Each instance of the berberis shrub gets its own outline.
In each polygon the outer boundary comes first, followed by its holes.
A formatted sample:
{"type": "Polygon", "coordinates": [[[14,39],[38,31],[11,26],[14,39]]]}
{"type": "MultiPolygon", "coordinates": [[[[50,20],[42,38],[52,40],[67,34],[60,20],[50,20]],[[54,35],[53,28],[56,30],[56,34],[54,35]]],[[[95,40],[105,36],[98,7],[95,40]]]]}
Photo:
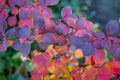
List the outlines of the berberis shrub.
{"type": "Polygon", "coordinates": [[[94,31],[93,28],[94,24],[90,21],[83,17],[78,18],[75,14],[74,15],[70,6],[65,6],[61,11],[61,19],[56,19],[52,16],[54,15],[51,8],[48,7],[54,5],[55,5],[60,1],[58,0],[33,0],[35,1],[29,0],[0,0],[0,52],[4,52],[6,51],[8,47],[12,47],[14,50],[19,51],[25,56],[30,57],[31,55],[31,62],[35,63],[34,64],[34,68],[31,72],[31,76],[30,80],[116,80],[119,78],[120,70],[120,36],[119,34],[115,37],[112,36],[117,33],[119,29],[119,26],[116,20],[112,20],[108,22],[105,29],[106,29],[106,34],[101,31],[94,31]],[[35,44],[37,46],[34,48],[30,48],[35,44]]]}

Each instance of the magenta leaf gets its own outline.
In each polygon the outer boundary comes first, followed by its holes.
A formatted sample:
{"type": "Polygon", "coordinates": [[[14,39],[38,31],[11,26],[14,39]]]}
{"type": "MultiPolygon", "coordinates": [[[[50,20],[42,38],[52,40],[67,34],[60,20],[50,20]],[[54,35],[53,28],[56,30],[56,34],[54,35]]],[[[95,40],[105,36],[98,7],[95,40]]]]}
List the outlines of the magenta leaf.
{"type": "Polygon", "coordinates": [[[72,10],[70,6],[68,6],[64,7],[61,11],[62,19],[65,20],[66,20],[67,16],[70,14],[72,14],[72,10]]]}

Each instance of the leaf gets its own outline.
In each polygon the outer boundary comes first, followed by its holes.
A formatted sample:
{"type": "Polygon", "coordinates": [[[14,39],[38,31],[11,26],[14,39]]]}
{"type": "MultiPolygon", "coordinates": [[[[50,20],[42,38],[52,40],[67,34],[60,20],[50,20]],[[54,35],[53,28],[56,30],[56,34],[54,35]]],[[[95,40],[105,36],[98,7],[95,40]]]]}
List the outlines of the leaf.
{"type": "Polygon", "coordinates": [[[5,52],[6,51],[8,46],[9,46],[9,41],[8,40],[4,40],[1,44],[0,42],[0,52],[5,52]]]}
{"type": "Polygon", "coordinates": [[[112,71],[108,71],[110,70],[104,67],[103,67],[99,69],[98,70],[97,80],[108,80],[114,75],[110,72],[112,71]]]}
{"type": "Polygon", "coordinates": [[[82,47],[82,51],[84,55],[84,56],[88,56],[92,55],[95,51],[95,48],[94,48],[92,43],[87,43],[82,47]]]}
{"type": "Polygon", "coordinates": [[[112,45],[109,50],[108,50],[110,54],[114,55],[116,50],[118,46],[116,45],[112,45]]]}
{"type": "Polygon", "coordinates": [[[0,32],[4,32],[7,28],[7,23],[5,19],[1,17],[0,18],[0,32]]]}
{"type": "MultiPolygon", "coordinates": [[[[47,8],[43,10],[43,14],[48,18],[52,18],[53,14],[52,10],[49,8],[47,8]]],[[[49,0],[49,1],[50,1],[51,0],[49,0]]]]}
{"type": "Polygon", "coordinates": [[[76,26],[79,28],[83,28],[85,25],[86,19],[83,17],[79,18],[76,22],[76,26]]]}
{"type": "Polygon", "coordinates": [[[18,24],[20,28],[23,28],[24,26],[28,26],[28,28],[34,27],[33,26],[33,21],[30,19],[25,19],[23,20],[19,20],[19,24],[18,24]]]}
{"type": "Polygon", "coordinates": [[[45,6],[46,4],[46,0],[38,0],[38,2],[40,5],[41,6],[45,6]]]}
{"type": "Polygon", "coordinates": [[[118,33],[119,26],[116,20],[113,20],[109,21],[106,25],[106,30],[108,35],[111,35],[116,33],[117,31],[118,33]]]}
{"type": "Polygon", "coordinates": [[[76,58],[80,58],[83,57],[83,54],[81,49],[77,49],[74,53],[74,54],[76,58]]]}
{"type": "Polygon", "coordinates": [[[93,26],[93,23],[90,21],[86,21],[85,27],[83,28],[86,28],[88,30],[92,30],[93,26]]]}
{"type": "Polygon", "coordinates": [[[95,80],[96,78],[97,73],[97,69],[93,68],[92,69],[86,70],[85,71],[81,76],[82,79],[80,80],[95,80]],[[91,74],[92,74],[92,75],[91,76],[91,74]]]}
{"type": "Polygon", "coordinates": [[[54,43],[55,39],[54,38],[54,34],[50,33],[46,33],[42,35],[42,42],[46,44],[50,44],[54,43]]]}
{"type": "Polygon", "coordinates": [[[25,27],[20,29],[19,34],[20,36],[18,37],[23,38],[28,38],[30,35],[30,31],[25,25],[25,27]]]}
{"type": "Polygon", "coordinates": [[[87,33],[85,32],[87,31],[83,30],[80,29],[76,31],[75,34],[76,37],[82,37],[87,33]]]}
{"type": "Polygon", "coordinates": [[[83,45],[87,42],[84,40],[85,39],[81,37],[81,38],[76,37],[72,35],[71,37],[70,35],[70,40],[71,44],[72,44],[77,47],[79,48],[83,47],[83,45]]]}
{"type": "Polygon", "coordinates": [[[101,44],[103,48],[109,49],[111,45],[111,41],[109,39],[105,39],[101,41],[101,44]]]}
{"type": "Polygon", "coordinates": [[[20,7],[24,4],[24,0],[14,0],[14,4],[20,7]]]}
{"type": "Polygon", "coordinates": [[[105,54],[106,58],[106,61],[112,61],[113,59],[113,55],[111,55],[107,49],[104,49],[105,54]]]}
{"type": "Polygon", "coordinates": [[[20,53],[21,51],[24,55],[28,55],[30,53],[31,47],[30,45],[27,41],[22,43],[22,47],[20,49],[20,53]]]}
{"type": "Polygon", "coordinates": [[[8,25],[13,27],[14,26],[17,24],[17,20],[16,16],[12,16],[8,17],[8,25]]]}
{"type": "Polygon", "coordinates": [[[6,31],[6,36],[11,37],[13,37],[15,32],[15,28],[12,28],[6,31]]]}
{"type": "Polygon", "coordinates": [[[106,61],[106,58],[104,50],[95,50],[95,53],[92,55],[95,62],[95,64],[97,67],[101,67],[106,61]]]}
{"type": "Polygon", "coordinates": [[[34,69],[34,64],[30,62],[27,62],[25,66],[27,71],[30,72],[34,69]]]}
{"type": "Polygon", "coordinates": [[[37,63],[37,66],[38,64],[40,68],[44,67],[47,61],[46,60],[43,56],[39,55],[41,56],[37,56],[33,58],[33,62],[36,63],[37,63]]]}
{"type": "Polygon", "coordinates": [[[63,30],[65,26],[63,23],[59,23],[56,27],[56,33],[59,34],[63,34],[63,30]]]}
{"type": "Polygon", "coordinates": [[[120,47],[118,47],[115,52],[115,54],[114,54],[116,59],[120,61],[120,47]]]}
{"type": "Polygon", "coordinates": [[[39,29],[45,25],[45,21],[44,18],[40,17],[42,16],[38,16],[34,18],[34,22],[33,23],[36,29],[37,28],[39,29]]]}
{"type": "Polygon", "coordinates": [[[20,10],[19,15],[19,19],[27,19],[29,14],[28,15],[28,11],[27,10],[23,8],[23,9],[20,10]]]}
{"type": "Polygon", "coordinates": [[[105,67],[106,67],[114,74],[120,74],[120,62],[116,60],[113,60],[111,61],[107,63],[106,63],[105,67]]]}
{"type": "Polygon", "coordinates": [[[0,40],[2,40],[4,36],[3,35],[0,31],[0,40]]]}
{"type": "Polygon", "coordinates": [[[40,12],[40,10],[36,8],[34,8],[30,10],[30,16],[34,17],[34,18],[38,16],[40,12]]]}
{"type": "Polygon", "coordinates": [[[75,27],[76,25],[77,18],[76,15],[72,14],[69,14],[66,19],[65,22],[67,22],[68,25],[72,27],[75,27]]]}
{"type": "Polygon", "coordinates": [[[101,40],[95,40],[93,43],[94,47],[98,49],[102,49],[103,48],[101,44],[101,40]]]}
{"type": "Polygon", "coordinates": [[[105,38],[105,34],[103,32],[99,31],[100,32],[96,32],[95,35],[98,39],[104,39],[105,38]]]}
{"type": "Polygon", "coordinates": [[[54,5],[58,4],[59,0],[46,0],[46,5],[54,5]]]}
{"type": "Polygon", "coordinates": [[[17,40],[13,43],[13,47],[12,45],[13,49],[18,50],[20,50],[21,46],[22,48],[22,43],[18,40],[17,40]]]}
{"type": "Polygon", "coordinates": [[[70,14],[72,14],[72,10],[70,6],[68,6],[64,7],[61,11],[62,19],[65,20],[66,20],[67,16],[70,14]]]}

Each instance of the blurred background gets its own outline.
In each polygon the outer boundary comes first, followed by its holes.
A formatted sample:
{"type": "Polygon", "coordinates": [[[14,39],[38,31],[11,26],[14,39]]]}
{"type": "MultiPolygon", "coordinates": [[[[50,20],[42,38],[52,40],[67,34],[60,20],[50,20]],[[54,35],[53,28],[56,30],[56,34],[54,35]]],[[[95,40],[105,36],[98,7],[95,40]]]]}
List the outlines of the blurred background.
{"type": "MultiPolygon", "coordinates": [[[[71,6],[72,9],[74,14],[75,14],[79,17],[85,16],[83,17],[85,17],[89,20],[91,20],[94,24],[95,22],[95,26],[103,31],[106,29],[104,29],[106,24],[109,20],[113,20],[114,19],[118,21],[120,24],[120,0],[60,0],[58,5],[54,6],[49,6],[53,11],[55,15],[54,14],[54,18],[58,19],[61,18],[61,10],[63,7],[68,5],[71,6]]],[[[34,68],[33,64],[28,61],[24,62],[23,61],[21,58],[20,53],[16,51],[11,48],[7,48],[9,49],[5,52],[3,52],[1,53],[0,51],[0,80],[29,80],[30,76],[30,71],[34,68]]],[[[33,42],[32,46],[34,46],[31,48],[35,48],[33,42]]],[[[32,0],[31,0],[32,2],[34,1],[32,0]]]]}
{"type": "Polygon", "coordinates": [[[62,8],[67,5],[71,6],[71,7],[73,11],[73,13],[74,13],[79,17],[83,16],[87,18],[87,19],[93,21],[91,22],[95,23],[95,26],[99,26],[100,29],[105,32],[105,29],[104,29],[107,22],[111,20],[117,20],[120,24],[120,0],[60,0],[60,1],[58,5],[54,7],[52,5],[52,8],[56,14],[55,13],[55,18],[60,18],[60,14],[61,8],[62,8]]]}

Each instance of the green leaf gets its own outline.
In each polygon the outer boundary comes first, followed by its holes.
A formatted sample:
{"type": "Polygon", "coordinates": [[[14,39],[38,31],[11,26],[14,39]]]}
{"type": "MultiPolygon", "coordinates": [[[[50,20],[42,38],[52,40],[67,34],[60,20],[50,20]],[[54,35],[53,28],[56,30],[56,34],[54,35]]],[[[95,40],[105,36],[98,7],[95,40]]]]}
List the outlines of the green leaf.
{"type": "Polygon", "coordinates": [[[31,45],[31,49],[32,51],[36,49],[40,49],[39,48],[37,41],[34,41],[31,45]]]}
{"type": "Polygon", "coordinates": [[[85,57],[81,57],[83,58],[78,59],[79,64],[81,65],[85,63],[85,57]]]}
{"type": "Polygon", "coordinates": [[[30,72],[34,69],[34,64],[30,62],[26,62],[26,65],[25,66],[27,71],[30,72]]]}
{"type": "Polygon", "coordinates": [[[107,63],[108,61],[112,61],[113,60],[113,56],[109,53],[107,49],[104,49],[105,54],[107,63]]]}
{"type": "Polygon", "coordinates": [[[0,80],[6,80],[4,75],[0,75],[0,80]]]}
{"type": "Polygon", "coordinates": [[[20,58],[20,54],[22,53],[18,52],[12,56],[12,59],[16,59],[20,58]]]}

